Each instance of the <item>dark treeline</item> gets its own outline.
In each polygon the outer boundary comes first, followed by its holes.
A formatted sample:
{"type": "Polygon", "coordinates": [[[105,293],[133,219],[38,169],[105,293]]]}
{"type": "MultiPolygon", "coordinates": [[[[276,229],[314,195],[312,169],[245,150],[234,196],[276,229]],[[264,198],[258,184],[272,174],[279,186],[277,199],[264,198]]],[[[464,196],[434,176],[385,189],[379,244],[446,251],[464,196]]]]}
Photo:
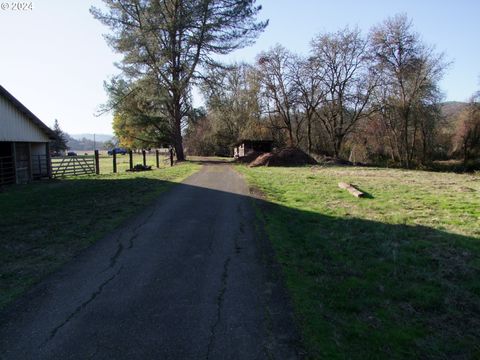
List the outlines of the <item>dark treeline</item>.
{"type": "Polygon", "coordinates": [[[470,103],[460,104],[454,112],[447,113],[439,83],[449,65],[444,55],[422,41],[405,15],[397,15],[372,28],[366,35],[356,28],[346,28],[334,33],[320,34],[313,37],[308,56],[300,56],[279,45],[259,54],[254,64],[238,64],[213,68],[202,78],[201,89],[206,101],[206,110],[198,110],[189,116],[185,137],[185,146],[188,153],[202,155],[231,155],[233,145],[241,139],[273,139],[277,147],[298,147],[308,153],[346,159],[355,162],[396,165],[409,168],[431,164],[435,160],[462,159],[466,164],[480,155],[480,95],[473,95],[470,103]]]}

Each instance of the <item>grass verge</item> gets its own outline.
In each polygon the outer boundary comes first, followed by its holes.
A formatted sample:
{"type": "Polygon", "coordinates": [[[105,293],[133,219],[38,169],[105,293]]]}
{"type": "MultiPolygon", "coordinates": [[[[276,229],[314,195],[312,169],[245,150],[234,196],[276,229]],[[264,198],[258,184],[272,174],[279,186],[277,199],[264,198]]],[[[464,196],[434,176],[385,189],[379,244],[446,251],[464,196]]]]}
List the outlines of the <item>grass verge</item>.
{"type": "Polygon", "coordinates": [[[11,187],[0,194],[0,227],[2,234],[0,241],[0,308],[8,304],[49,273],[115,228],[124,220],[152,202],[156,197],[174,183],[179,182],[199,169],[199,164],[183,163],[176,166],[140,173],[123,173],[94,176],[84,176],[57,181],[43,182],[11,187]]]}
{"type": "Polygon", "coordinates": [[[250,168],[238,166],[250,184],[260,189],[268,202],[258,209],[283,270],[303,335],[309,358],[334,359],[480,358],[480,176],[368,168],[335,167],[327,168],[250,168]],[[341,181],[350,182],[370,194],[370,198],[358,199],[336,186],[341,181]]]}

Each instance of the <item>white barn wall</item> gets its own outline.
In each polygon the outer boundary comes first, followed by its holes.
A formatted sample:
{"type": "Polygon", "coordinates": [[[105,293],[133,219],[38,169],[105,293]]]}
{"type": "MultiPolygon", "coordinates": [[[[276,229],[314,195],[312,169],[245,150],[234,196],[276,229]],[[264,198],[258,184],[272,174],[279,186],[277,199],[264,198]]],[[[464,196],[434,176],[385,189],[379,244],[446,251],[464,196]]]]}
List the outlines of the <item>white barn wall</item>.
{"type": "Polygon", "coordinates": [[[12,104],[2,97],[0,97],[0,141],[31,142],[41,142],[45,143],[50,141],[49,140],[46,134],[23,114],[15,108],[12,104]]]}

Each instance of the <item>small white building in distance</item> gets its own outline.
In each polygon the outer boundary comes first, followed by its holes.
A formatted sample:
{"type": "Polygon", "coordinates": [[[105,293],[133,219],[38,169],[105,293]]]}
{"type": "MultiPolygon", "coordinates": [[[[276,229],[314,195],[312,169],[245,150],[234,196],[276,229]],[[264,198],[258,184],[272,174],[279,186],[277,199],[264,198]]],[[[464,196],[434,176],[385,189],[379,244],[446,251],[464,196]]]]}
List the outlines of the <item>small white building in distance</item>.
{"type": "Polygon", "coordinates": [[[0,85],[0,186],[17,183],[26,183],[36,179],[47,177],[51,176],[50,163],[50,154],[49,145],[50,141],[55,139],[55,133],[11,94],[4,88],[0,85]]]}

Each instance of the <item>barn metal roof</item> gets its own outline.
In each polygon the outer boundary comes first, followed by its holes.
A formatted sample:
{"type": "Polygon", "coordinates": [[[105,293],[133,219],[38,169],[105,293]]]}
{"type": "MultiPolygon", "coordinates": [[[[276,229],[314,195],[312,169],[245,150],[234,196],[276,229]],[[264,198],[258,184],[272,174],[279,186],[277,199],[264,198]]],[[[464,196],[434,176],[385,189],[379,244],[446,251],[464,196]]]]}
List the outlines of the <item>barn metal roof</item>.
{"type": "Polygon", "coordinates": [[[52,140],[56,139],[56,134],[35,115],[26,107],[2,86],[0,84],[0,95],[11,103],[15,108],[29,119],[36,125],[52,140]]]}

